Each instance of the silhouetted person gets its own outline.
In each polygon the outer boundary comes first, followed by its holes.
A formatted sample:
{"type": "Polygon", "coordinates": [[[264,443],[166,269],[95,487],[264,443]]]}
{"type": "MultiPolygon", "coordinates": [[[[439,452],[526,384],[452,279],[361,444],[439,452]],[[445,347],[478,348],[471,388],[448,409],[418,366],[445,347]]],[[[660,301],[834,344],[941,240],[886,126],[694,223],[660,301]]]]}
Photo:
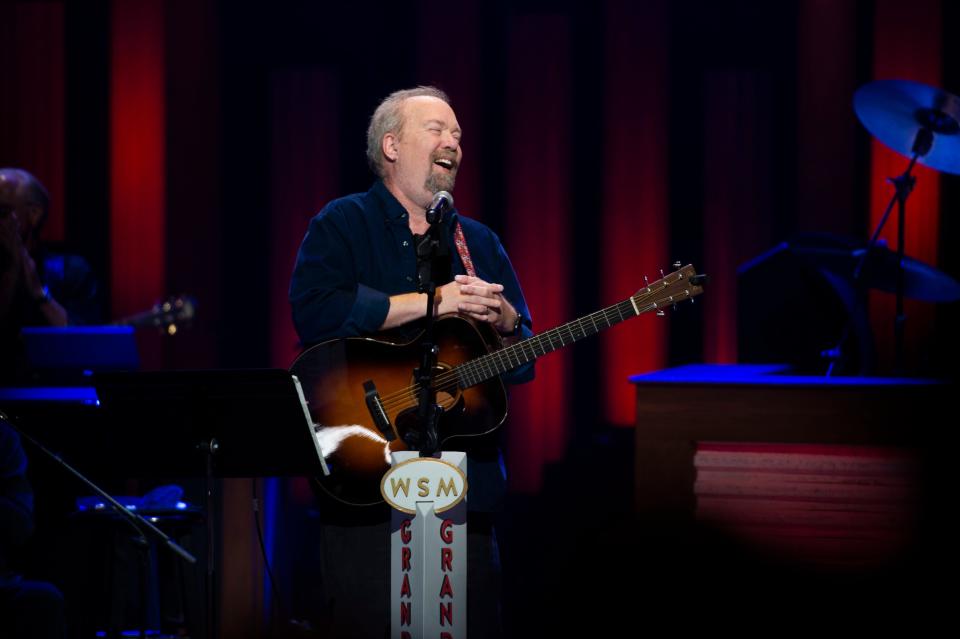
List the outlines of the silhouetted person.
{"type": "Polygon", "coordinates": [[[97,323],[101,321],[102,306],[98,284],[87,261],[79,256],[52,251],[40,242],[40,234],[48,215],[50,198],[42,183],[25,170],[14,168],[2,168],[0,172],[0,355],[0,379],[9,378],[23,365],[19,342],[20,328],[27,326],[60,326],[97,323]]]}

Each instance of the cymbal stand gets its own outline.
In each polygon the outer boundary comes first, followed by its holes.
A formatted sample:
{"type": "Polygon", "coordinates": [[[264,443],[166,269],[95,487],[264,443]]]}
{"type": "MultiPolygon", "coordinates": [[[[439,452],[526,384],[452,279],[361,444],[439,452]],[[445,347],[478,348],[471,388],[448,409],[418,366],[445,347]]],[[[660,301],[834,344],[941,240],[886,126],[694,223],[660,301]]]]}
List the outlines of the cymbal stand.
{"type": "MultiPolygon", "coordinates": [[[[853,276],[855,295],[854,303],[861,299],[859,286],[866,261],[877,244],[881,233],[887,222],[895,204],[898,210],[897,227],[896,315],[894,325],[895,355],[895,374],[903,374],[905,368],[904,345],[904,327],[906,319],[904,308],[905,277],[903,264],[905,253],[906,202],[916,183],[916,177],[911,173],[918,159],[930,151],[935,136],[928,127],[923,127],[918,130],[913,145],[911,158],[904,172],[900,176],[887,178],[894,185],[895,190],[884,212],[865,249],[859,257],[853,276]]],[[[826,376],[832,376],[836,363],[842,359],[843,346],[850,334],[849,322],[836,348],[824,352],[831,360],[826,376]]]]}

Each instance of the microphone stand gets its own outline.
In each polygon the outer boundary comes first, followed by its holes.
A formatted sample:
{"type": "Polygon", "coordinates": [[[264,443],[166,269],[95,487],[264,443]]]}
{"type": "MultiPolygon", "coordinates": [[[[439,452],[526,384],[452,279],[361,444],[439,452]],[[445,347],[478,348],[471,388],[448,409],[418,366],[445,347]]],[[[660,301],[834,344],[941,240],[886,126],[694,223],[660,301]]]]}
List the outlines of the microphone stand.
{"type": "Polygon", "coordinates": [[[438,425],[443,409],[436,401],[436,392],[433,386],[439,348],[434,341],[436,284],[437,280],[436,266],[440,259],[449,258],[449,248],[446,239],[446,222],[443,215],[449,204],[443,199],[441,206],[431,206],[426,212],[426,219],[430,227],[416,247],[418,291],[427,295],[426,323],[421,345],[421,358],[420,367],[414,370],[414,378],[419,388],[418,397],[418,422],[421,428],[419,432],[409,431],[405,438],[406,443],[419,451],[421,457],[433,456],[439,449],[438,425]]]}
{"type": "Polygon", "coordinates": [[[158,528],[142,516],[126,508],[105,491],[65,461],[58,455],[49,450],[41,443],[26,433],[2,412],[0,412],[0,420],[10,425],[19,436],[28,441],[63,468],[90,488],[108,503],[135,528],[140,537],[136,542],[142,546],[148,545],[143,530],[148,531],[174,552],[190,564],[195,564],[197,559],[158,528]]]}

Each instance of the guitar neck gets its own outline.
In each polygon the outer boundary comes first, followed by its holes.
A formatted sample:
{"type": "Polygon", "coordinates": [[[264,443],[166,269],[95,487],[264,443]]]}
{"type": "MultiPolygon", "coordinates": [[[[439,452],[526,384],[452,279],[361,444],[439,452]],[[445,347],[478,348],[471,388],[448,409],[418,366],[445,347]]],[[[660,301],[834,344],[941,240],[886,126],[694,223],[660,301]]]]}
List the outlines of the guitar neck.
{"type": "Polygon", "coordinates": [[[110,324],[114,326],[151,327],[160,327],[167,328],[193,319],[195,314],[196,302],[192,296],[179,296],[170,298],[155,305],[152,309],[131,315],[115,321],[110,324]]]}
{"type": "Polygon", "coordinates": [[[633,297],[576,320],[567,323],[460,365],[455,368],[462,388],[467,388],[535,360],[539,357],[597,333],[623,321],[655,308],[651,303],[649,308],[641,308],[634,303],[633,297]]]}
{"type": "Polygon", "coordinates": [[[692,265],[687,265],[647,286],[625,300],[579,319],[567,323],[460,365],[455,368],[461,388],[468,388],[508,371],[533,361],[539,357],[592,335],[623,321],[677,302],[689,299],[701,293],[706,277],[696,273],[692,265]]]}

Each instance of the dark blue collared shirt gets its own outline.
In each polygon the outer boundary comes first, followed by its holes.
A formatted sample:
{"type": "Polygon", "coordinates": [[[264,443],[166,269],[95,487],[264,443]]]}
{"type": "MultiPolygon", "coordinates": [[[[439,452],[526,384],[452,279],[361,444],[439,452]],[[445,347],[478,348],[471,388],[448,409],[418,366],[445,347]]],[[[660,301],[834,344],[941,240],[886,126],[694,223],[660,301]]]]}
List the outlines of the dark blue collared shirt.
{"type": "MultiPolygon", "coordinates": [[[[388,315],[390,296],[416,291],[417,260],[407,212],[380,180],[368,192],[351,195],[332,201],[312,219],[299,251],[290,287],[290,299],[295,326],[303,343],[308,345],[331,339],[376,333],[388,315]]],[[[450,217],[448,241],[452,260],[452,275],[467,273],[454,244],[453,233],[457,223],[461,224],[477,276],[488,282],[503,284],[505,297],[523,317],[521,329],[522,337],[532,336],[530,314],[511,263],[497,235],[486,226],[453,211],[450,217]]],[[[521,383],[533,378],[532,363],[503,375],[506,383],[521,383]]]]}
{"type": "MultiPolygon", "coordinates": [[[[408,213],[379,180],[368,192],[348,196],[332,201],[312,219],[298,254],[289,293],[295,327],[305,346],[331,339],[372,334],[378,332],[388,313],[390,296],[416,291],[417,263],[413,235],[409,228],[408,213]]],[[[457,222],[461,224],[477,276],[486,281],[504,285],[504,295],[522,316],[521,337],[533,335],[530,314],[511,263],[497,235],[481,223],[459,215],[453,211],[448,226],[452,276],[467,273],[452,239],[457,222]]],[[[468,508],[472,511],[492,511],[498,509],[506,489],[505,473],[502,457],[492,441],[480,442],[468,454],[468,474],[471,486],[468,508]]],[[[506,383],[521,383],[531,380],[534,374],[532,362],[501,376],[506,383]]],[[[418,329],[416,322],[409,328],[418,329]]]]}

